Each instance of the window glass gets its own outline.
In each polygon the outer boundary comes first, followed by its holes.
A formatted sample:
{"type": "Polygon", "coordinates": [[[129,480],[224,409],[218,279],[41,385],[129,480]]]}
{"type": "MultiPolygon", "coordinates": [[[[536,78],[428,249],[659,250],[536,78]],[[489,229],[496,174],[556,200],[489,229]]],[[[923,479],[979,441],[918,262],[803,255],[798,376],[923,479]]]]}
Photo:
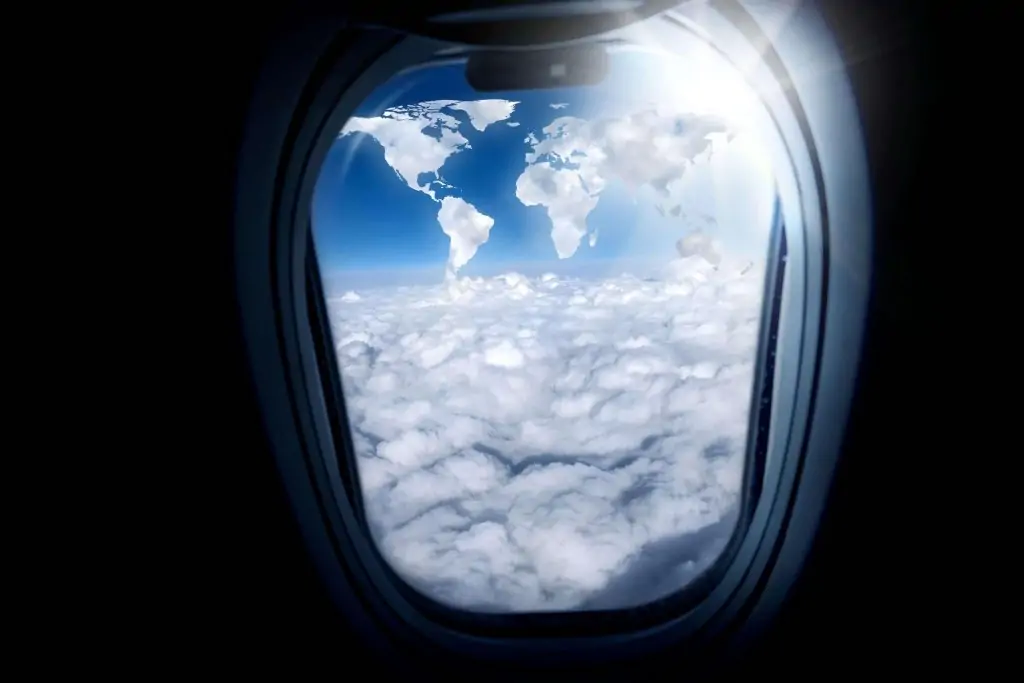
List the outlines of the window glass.
{"type": "Polygon", "coordinates": [[[635,607],[680,589],[718,557],[735,527],[740,502],[767,253],[776,200],[775,182],[753,118],[762,106],[740,76],[709,50],[676,58],[621,48],[611,54],[611,74],[599,86],[481,94],[468,87],[462,65],[429,66],[398,75],[378,89],[344,126],[323,164],[314,196],[313,229],[370,531],[383,557],[406,582],[436,601],[465,610],[502,613],[635,607]]]}

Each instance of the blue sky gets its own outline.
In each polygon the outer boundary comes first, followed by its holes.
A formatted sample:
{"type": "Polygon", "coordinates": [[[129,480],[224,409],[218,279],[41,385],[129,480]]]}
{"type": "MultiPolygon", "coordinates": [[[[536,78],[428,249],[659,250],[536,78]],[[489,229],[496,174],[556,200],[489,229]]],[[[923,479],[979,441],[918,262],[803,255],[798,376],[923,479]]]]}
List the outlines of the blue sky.
{"type": "MultiPolygon", "coordinates": [[[[584,241],[571,259],[560,261],[551,241],[551,222],[543,206],[525,206],[516,196],[516,182],[526,165],[524,155],[531,149],[524,139],[560,116],[577,116],[590,120],[627,107],[631,101],[652,100],[660,85],[650,79],[636,78],[637,69],[651,66],[642,59],[618,57],[608,81],[595,87],[506,93],[477,93],[465,82],[463,65],[454,64],[415,71],[393,78],[370,97],[355,114],[362,117],[379,116],[386,108],[434,100],[508,99],[520,102],[509,120],[520,125],[511,128],[505,120],[491,124],[482,132],[475,129],[463,111],[454,114],[466,122],[458,128],[472,147],[451,155],[441,169],[441,176],[455,188],[438,191],[436,197],[458,196],[495,221],[488,240],[458,274],[472,276],[494,274],[510,270],[562,272],[587,265],[616,269],[629,262],[665,261],[675,255],[674,244],[688,230],[677,217],[662,216],[642,192],[638,201],[619,183],[611,182],[587,218],[587,227],[600,235],[593,248],[584,241]],[[568,105],[555,111],[551,106],[557,102],[568,105]]],[[[438,225],[438,203],[409,187],[385,161],[381,145],[368,134],[357,133],[336,139],[322,166],[313,202],[313,230],[321,266],[326,276],[363,274],[367,276],[419,272],[427,281],[440,279],[449,253],[449,238],[438,225]]],[[[754,235],[732,240],[734,247],[755,252],[763,249],[760,231],[768,227],[747,225],[764,219],[742,215],[729,219],[749,190],[717,187],[708,173],[708,180],[695,188],[699,213],[714,216],[720,224],[734,223],[731,233],[757,228],[754,235]]],[[[730,229],[717,236],[728,241],[730,229]]]]}

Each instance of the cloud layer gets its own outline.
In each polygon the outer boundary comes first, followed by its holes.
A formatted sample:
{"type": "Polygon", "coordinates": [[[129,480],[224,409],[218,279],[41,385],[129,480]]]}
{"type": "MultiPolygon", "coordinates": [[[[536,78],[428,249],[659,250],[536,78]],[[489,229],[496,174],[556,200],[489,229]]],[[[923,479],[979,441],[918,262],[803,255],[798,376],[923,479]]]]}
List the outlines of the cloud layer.
{"type": "Polygon", "coordinates": [[[453,279],[442,285],[351,292],[329,303],[368,517],[378,548],[401,576],[433,598],[461,608],[488,611],[526,611],[633,606],[678,589],[715,558],[730,533],[740,491],[763,269],[720,259],[717,269],[699,254],[675,260],[658,281],[625,276],[601,282],[510,274],[489,280],[453,279]]]}

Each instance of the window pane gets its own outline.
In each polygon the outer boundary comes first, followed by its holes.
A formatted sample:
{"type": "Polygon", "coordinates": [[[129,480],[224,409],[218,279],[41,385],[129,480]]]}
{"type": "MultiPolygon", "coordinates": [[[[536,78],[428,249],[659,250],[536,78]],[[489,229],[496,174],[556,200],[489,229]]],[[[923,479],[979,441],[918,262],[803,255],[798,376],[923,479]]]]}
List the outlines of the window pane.
{"type": "Polygon", "coordinates": [[[376,91],[341,131],[322,168],[314,197],[313,227],[369,524],[380,553],[406,581],[433,599],[464,610],[496,612],[604,609],[636,606],[678,590],[718,557],[733,530],[739,507],[768,241],[777,194],[755,118],[764,111],[741,77],[708,51],[672,61],[649,52],[621,50],[612,54],[609,79],[597,87],[480,95],[467,86],[462,65],[432,66],[397,76],[376,91]]]}

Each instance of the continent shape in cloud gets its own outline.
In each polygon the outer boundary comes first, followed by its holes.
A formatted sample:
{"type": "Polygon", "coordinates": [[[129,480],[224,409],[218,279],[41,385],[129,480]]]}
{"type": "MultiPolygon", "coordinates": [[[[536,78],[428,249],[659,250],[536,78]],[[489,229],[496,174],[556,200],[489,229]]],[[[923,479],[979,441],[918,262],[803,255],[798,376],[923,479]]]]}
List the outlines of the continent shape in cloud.
{"type": "Polygon", "coordinates": [[[465,200],[452,197],[438,198],[435,191],[439,188],[453,188],[440,176],[440,170],[452,155],[471,148],[468,139],[459,131],[464,122],[453,113],[460,110],[466,114],[472,127],[481,133],[493,124],[510,119],[518,102],[504,99],[487,99],[473,101],[435,100],[388,108],[378,116],[349,118],[338,137],[359,133],[370,135],[381,145],[386,162],[409,188],[422,193],[439,203],[438,220],[451,243],[446,272],[451,277],[471,259],[480,245],[486,242],[494,221],[465,200]],[[420,177],[425,174],[432,176],[432,180],[421,184],[420,177]]]}
{"type": "Polygon", "coordinates": [[[525,611],[631,607],[675,591],[714,561],[733,529],[744,469],[747,420],[759,321],[763,267],[742,269],[726,261],[718,268],[694,254],[695,240],[659,279],[625,276],[599,280],[508,273],[494,278],[463,278],[442,284],[365,290],[361,299],[342,294],[328,301],[339,361],[365,508],[375,543],[391,566],[410,584],[451,606],[479,611],[525,611]]]}
{"type": "MultiPolygon", "coordinates": [[[[646,185],[655,191],[674,215],[679,215],[684,198],[683,178],[692,166],[709,160],[714,145],[730,141],[731,130],[723,120],[714,116],[684,113],[651,106],[641,108],[621,116],[588,120],[570,116],[559,117],[543,129],[540,139],[532,134],[525,140],[532,148],[526,155],[527,166],[517,180],[516,195],[527,206],[544,206],[551,222],[551,237],[559,259],[573,257],[588,232],[587,218],[597,205],[600,195],[611,182],[618,181],[634,192],[646,185]]],[[[588,242],[592,248],[597,242],[597,234],[591,231],[588,242]]],[[[664,204],[659,204],[659,211],[665,212],[664,204]]]]}

